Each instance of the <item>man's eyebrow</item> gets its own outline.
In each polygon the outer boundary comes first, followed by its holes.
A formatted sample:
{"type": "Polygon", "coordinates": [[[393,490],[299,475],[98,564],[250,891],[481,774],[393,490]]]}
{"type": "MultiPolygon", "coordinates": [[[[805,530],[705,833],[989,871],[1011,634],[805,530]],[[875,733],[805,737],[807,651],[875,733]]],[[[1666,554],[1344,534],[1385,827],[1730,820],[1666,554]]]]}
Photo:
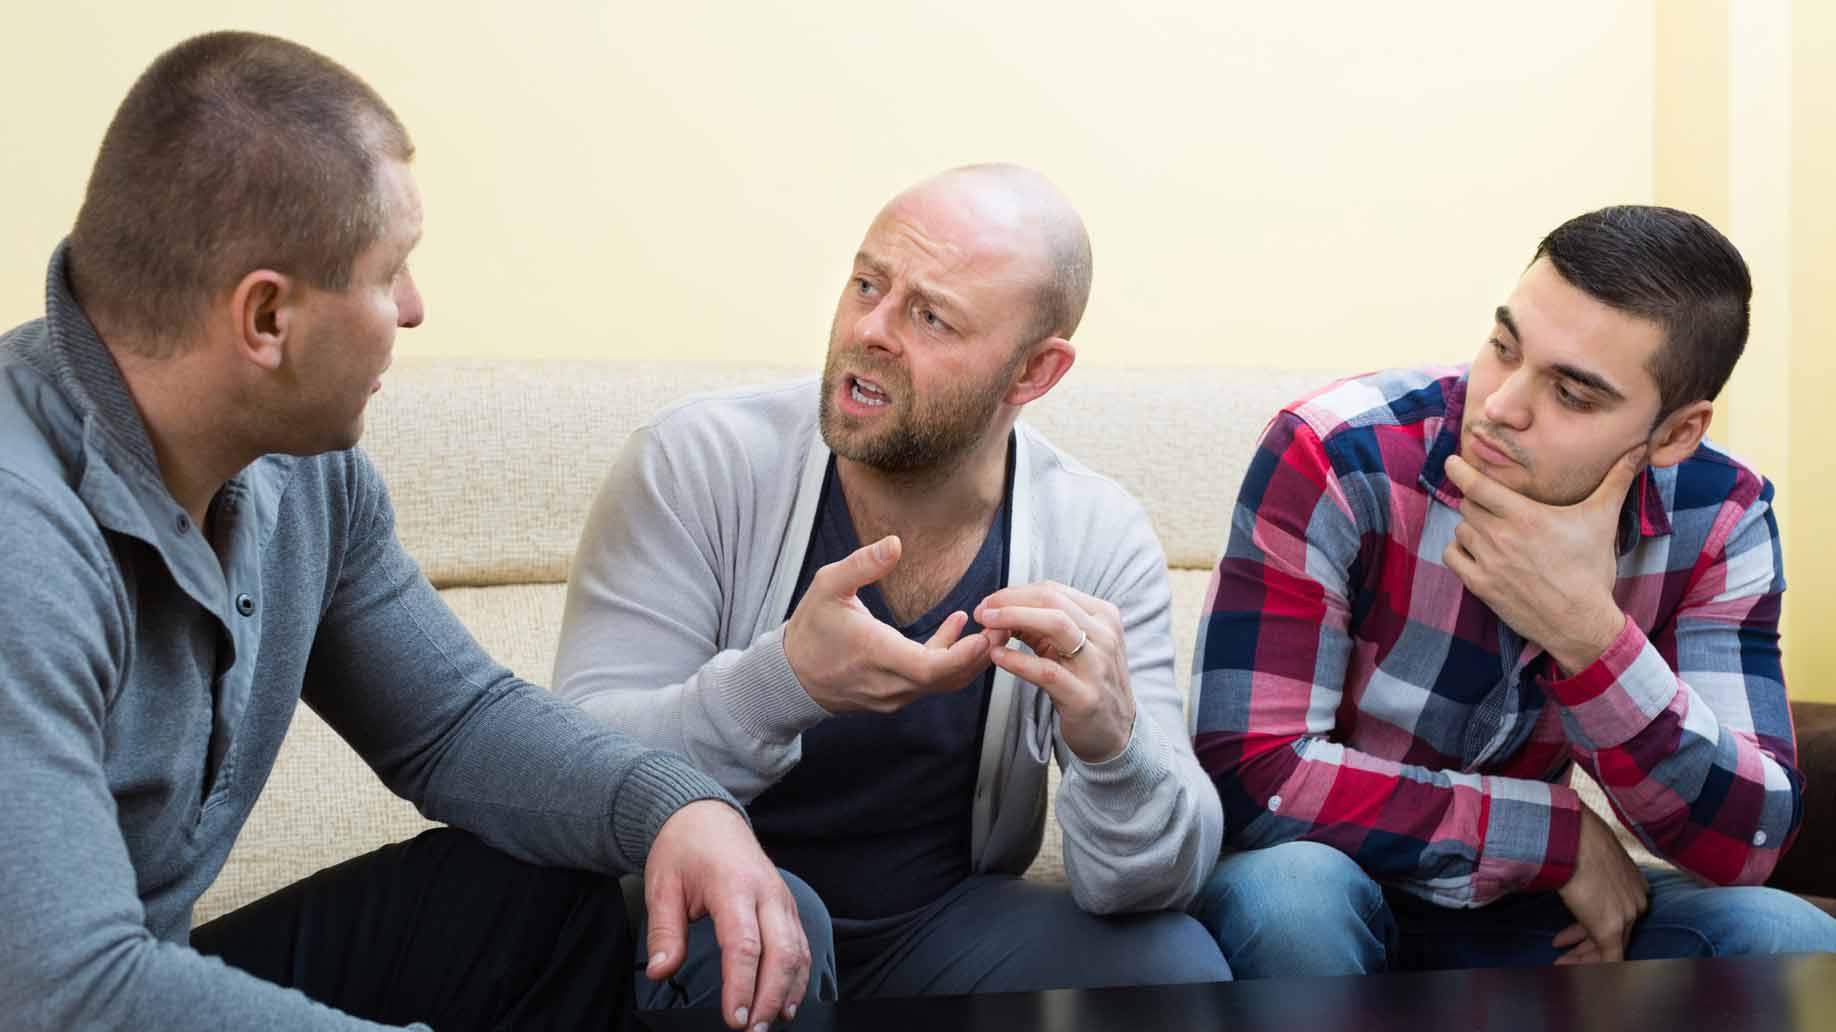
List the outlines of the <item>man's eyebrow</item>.
{"type": "Polygon", "coordinates": [[[1558,363],[1551,367],[1557,374],[1617,401],[1625,400],[1623,393],[1598,374],[1563,363],[1558,363]]]}
{"type": "Polygon", "coordinates": [[[911,291],[932,308],[942,310],[952,322],[958,322],[966,316],[967,309],[951,294],[925,283],[913,283],[911,291]]]}
{"type": "MultiPolygon", "coordinates": [[[[967,309],[955,295],[931,284],[915,281],[908,284],[909,291],[930,306],[944,311],[953,319],[959,320],[966,317],[967,309]]],[[[854,257],[854,266],[881,276],[890,275],[886,263],[862,250],[854,257]]]]}
{"type": "MultiPolygon", "coordinates": [[[[1615,401],[1625,401],[1625,394],[1599,374],[1565,363],[1557,363],[1549,367],[1557,374],[1582,386],[1604,395],[1615,401]]],[[[1500,304],[1495,311],[1495,320],[1521,343],[1522,337],[1508,307],[1500,304]]]]}
{"type": "Polygon", "coordinates": [[[1515,338],[1521,340],[1521,335],[1516,325],[1508,306],[1500,305],[1495,309],[1495,321],[1501,325],[1515,338]]]}

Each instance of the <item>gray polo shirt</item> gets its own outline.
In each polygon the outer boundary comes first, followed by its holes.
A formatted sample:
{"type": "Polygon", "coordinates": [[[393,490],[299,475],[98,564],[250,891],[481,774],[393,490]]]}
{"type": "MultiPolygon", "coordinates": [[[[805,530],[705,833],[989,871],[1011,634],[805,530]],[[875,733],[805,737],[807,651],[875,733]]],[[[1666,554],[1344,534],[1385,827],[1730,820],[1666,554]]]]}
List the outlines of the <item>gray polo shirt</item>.
{"type": "Polygon", "coordinates": [[[46,315],[0,337],[0,725],[0,1023],[10,1028],[372,1028],[188,949],[192,905],[216,876],[265,781],[300,699],[351,743],[389,787],[433,819],[462,827],[523,860],[609,872],[638,871],[662,822],[690,800],[730,797],[675,755],[646,749],[495,665],[453,616],[397,541],[386,489],[362,452],[263,457],[228,482],[213,502],[209,538],[165,490],[147,434],[110,354],[69,293],[62,247],[49,266],[46,315]]]}

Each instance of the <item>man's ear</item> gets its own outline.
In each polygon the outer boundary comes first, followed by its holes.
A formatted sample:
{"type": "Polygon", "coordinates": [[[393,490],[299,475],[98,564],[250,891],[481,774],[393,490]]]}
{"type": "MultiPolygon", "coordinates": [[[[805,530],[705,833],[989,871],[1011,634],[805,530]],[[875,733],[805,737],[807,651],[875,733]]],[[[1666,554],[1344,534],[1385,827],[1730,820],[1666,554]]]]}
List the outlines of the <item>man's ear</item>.
{"type": "Polygon", "coordinates": [[[1667,467],[1674,466],[1687,459],[1696,451],[1712,420],[1713,406],[1708,400],[1698,400],[1679,409],[1665,418],[1651,434],[1648,462],[1651,467],[1667,467]]]}
{"type": "Polygon", "coordinates": [[[295,307],[299,299],[299,285],[290,277],[270,269],[259,269],[245,274],[231,293],[229,317],[235,332],[234,349],[237,355],[270,372],[278,370],[285,359],[287,336],[296,315],[295,307]]]}
{"type": "Polygon", "coordinates": [[[1010,385],[1002,400],[1009,405],[1022,406],[1047,394],[1073,365],[1076,357],[1076,349],[1067,339],[1054,336],[1040,341],[1030,346],[1028,356],[1021,366],[1017,377],[1010,385]]]}

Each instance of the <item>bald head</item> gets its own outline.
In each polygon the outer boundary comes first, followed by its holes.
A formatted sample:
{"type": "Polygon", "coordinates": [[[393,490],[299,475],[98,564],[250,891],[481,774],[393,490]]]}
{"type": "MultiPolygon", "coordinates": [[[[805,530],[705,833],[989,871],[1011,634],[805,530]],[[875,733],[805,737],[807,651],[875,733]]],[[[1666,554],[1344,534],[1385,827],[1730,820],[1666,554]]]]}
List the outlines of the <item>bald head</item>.
{"type": "Polygon", "coordinates": [[[1092,278],[1092,253],[1084,222],[1063,194],[1040,173],[1014,164],[994,163],[958,167],[924,180],[895,197],[886,207],[887,213],[906,203],[953,208],[959,216],[1027,258],[1035,279],[1036,307],[1026,335],[1028,342],[1054,336],[1069,339],[1079,325],[1089,297],[1092,278]]]}

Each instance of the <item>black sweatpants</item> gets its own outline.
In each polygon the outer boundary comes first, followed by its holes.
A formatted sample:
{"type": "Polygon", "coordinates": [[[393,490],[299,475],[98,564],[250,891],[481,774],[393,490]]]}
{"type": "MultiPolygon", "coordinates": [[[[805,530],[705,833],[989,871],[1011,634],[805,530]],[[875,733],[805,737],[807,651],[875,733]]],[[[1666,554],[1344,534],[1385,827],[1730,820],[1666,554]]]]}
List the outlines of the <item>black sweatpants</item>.
{"type": "Polygon", "coordinates": [[[426,1022],[439,1032],[467,1029],[623,1029],[632,1007],[633,948],[617,878],[525,863],[487,846],[468,833],[441,828],[331,867],[192,931],[193,948],[264,980],[297,989],[314,1000],[370,1020],[398,1024],[426,1022]]]}

